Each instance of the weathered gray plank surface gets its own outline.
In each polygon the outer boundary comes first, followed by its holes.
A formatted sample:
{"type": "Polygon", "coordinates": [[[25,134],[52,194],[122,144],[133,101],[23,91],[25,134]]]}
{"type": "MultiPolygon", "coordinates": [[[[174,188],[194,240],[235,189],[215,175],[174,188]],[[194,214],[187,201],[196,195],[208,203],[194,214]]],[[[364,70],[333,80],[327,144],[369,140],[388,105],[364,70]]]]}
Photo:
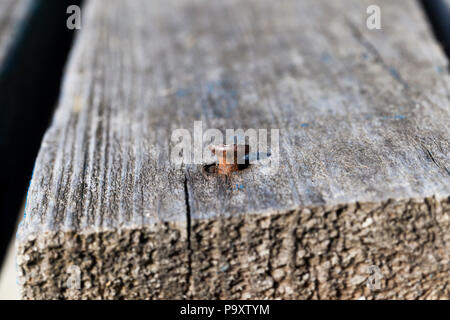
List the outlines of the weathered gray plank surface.
{"type": "Polygon", "coordinates": [[[23,21],[30,6],[32,0],[2,0],[0,3],[0,67],[3,63],[7,53],[10,48],[17,33],[18,29],[23,21]]]}
{"type": "Polygon", "coordinates": [[[449,155],[450,77],[444,70],[448,62],[433,38],[415,1],[377,1],[382,11],[382,30],[367,30],[365,23],[367,6],[374,1],[233,1],[211,2],[203,1],[110,1],[106,7],[101,1],[89,1],[84,11],[85,21],[68,69],[59,108],[43,142],[29,192],[26,213],[18,238],[20,272],[24,298],[183,298],[360,298],[449,297],[449,155]],[[270,176],[263,162],[233,175],[227,185],[221,178],[202,174],[201,166],[190,165],[177,170],[169,160],[172,130],[179,128],[192,130],[195,120],[202,120],[205,128],[280,128],[280,168],[270,176]],[[66,289],[67,270],[72,264],[81,267],[82,290],[66,289]],[[364,285],[371,265],[379,267],[383,276],[379,290],[372,291],[364,285]],[[242,189],[230,190],[234,184],[242,184],[242,189]]]}

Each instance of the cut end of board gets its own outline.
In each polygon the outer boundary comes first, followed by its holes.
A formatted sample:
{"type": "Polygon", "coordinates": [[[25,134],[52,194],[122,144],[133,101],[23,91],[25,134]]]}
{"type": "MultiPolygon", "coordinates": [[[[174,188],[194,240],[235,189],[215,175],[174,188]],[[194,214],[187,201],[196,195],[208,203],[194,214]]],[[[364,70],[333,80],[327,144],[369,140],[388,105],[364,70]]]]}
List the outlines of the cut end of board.
{"type": "Polygon", "coordinates": [[[23,298],[28,299],[267,299],[418,299],[441,299],[450,297],[450,289],[446,284],[450,270],[450,234],[450,198],[431,198],[390,201],[379,203],[359,203],[346,205],[313,207],[278,213],[245,215],[193,221],[190,233],[186,224],[166,223],[150,228],[121,229],[87,234],[72,232],[41,234],[18,245],[18,264],[23,298]]]}

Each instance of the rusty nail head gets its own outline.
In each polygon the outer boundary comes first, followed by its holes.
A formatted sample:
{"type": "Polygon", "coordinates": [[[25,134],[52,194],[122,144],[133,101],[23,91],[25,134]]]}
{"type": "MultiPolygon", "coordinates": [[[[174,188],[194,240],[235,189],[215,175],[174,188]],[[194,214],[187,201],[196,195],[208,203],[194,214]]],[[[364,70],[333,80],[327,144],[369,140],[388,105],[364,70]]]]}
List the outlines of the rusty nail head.
{"type": "Polygon", "coordinates": [[[230,175],[234,171],[238,171],[240,162],[238,160],[238,156],[247,155],[249,151],[249,145],[227,144],[223,144],[221,145],[210,145],[209,148],[211,152],[217,156],[219,164],[218,163],[217,172],[219,174],[226,175],[230,175]]]}

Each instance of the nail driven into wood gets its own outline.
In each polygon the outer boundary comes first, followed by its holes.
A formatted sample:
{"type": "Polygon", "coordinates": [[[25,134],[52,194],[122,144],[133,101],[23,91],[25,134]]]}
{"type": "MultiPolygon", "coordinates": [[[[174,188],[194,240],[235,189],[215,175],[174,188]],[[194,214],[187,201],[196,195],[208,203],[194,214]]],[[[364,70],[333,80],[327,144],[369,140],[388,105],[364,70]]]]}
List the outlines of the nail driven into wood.
{"type": "Polygon", "coordinates": [[[239,170],[239,164],[244,164],[237,160],[243,158],[249,153],[249,145],[227,144],[220,145],[210,145],[209,148],[213,154],[215,154],[218,159],[217,173],[221,175],[229,175],[233,172],[239,170]]]}

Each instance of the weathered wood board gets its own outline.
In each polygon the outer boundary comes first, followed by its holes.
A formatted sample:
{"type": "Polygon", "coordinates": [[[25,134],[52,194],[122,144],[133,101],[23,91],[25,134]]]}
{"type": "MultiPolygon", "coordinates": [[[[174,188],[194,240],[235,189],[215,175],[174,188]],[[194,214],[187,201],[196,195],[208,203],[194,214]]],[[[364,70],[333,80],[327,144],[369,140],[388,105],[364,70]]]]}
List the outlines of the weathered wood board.
{"type": "Polygon", "coordinates": [[[25,217],[18,234],[18,263],[24,298],[421,298],[449,298],[450,227],[449,138],[450,77],[446,70],[448,62],[432,35],[420,8],[415,1],[306,1],[118,1],[91,1],[84,7],[84,22],[68,67],[59,106],[43,142],[29,191],[25,217]],[[203,128],[280,129],[279,169],[274,172],[263,162],[257,163],[227,179],[204,174],[201,164],[176,168],[170,160],[172,131],[179,128],[193,129],[195,121],[203,121],[203,128]],[[366,8],[373,3],[381,7],[382,30],[368,30],[366,8]],[[72,265],[80,269],[80,290],[67,288],[72,265]],[[375,287],[365,285],[372,277],[380,277],[375,287]]]}

